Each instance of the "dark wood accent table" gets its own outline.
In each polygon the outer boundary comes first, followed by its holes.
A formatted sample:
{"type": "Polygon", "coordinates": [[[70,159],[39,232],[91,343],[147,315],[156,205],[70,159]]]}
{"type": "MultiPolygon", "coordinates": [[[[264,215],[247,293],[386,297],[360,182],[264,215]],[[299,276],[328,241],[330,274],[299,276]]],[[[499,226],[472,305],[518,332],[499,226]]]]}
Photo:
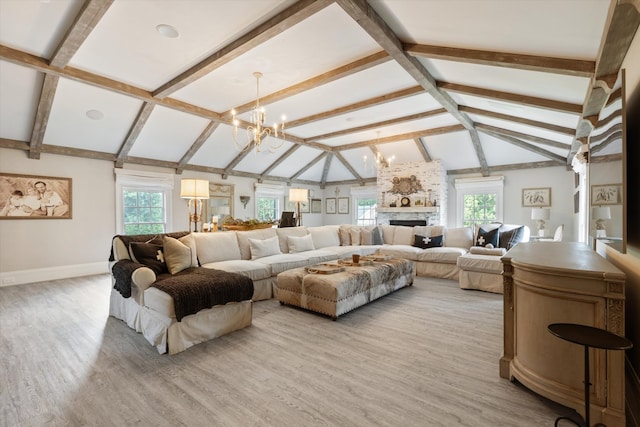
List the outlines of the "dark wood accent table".
{"type": "MultiPolygon", "coordinates": [[[[565,323],[555,323],[548,326],[548,330],[554,335],[564,340],[584,346],[584,385],[585,415],[585,426],[590,427],[590,418],[589,395],[590,380],[589,347],[610,350],[626,350],[633,347],[632,342],[626,338],[615,334],[606,330],[584,325],[565,323]]],[[[577,425],[581,425],[572,419],[567,417],[558,417],[554,425],[557,427],[559,420],[564,419],[574,422],[577,425]]],[[[604,424],[598,423],[594,426],[604,426],[604,424]]]]}

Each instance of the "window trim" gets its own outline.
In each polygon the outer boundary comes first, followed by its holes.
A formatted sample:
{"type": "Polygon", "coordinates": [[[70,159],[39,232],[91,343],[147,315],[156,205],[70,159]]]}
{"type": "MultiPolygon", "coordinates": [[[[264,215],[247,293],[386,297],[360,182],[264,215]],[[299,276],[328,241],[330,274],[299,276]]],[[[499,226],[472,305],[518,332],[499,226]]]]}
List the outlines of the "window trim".
{"type": "Polygon", "coordinates": [[[498,176],[494,177],[470,178],[460,178],[455,180],[456,198],[456,227],[462,227],[464,223],[464,195],[470,195],[492,193],[496,192],[496,221],[503,222],[504,184],[504,176],[498,176]]]}
{"type": "Polygon", "coordinates": [[[165,198],[165,232],[173,231],[172,224],[172,209],[174,181],[174,175],[161,173],[120,169],[113,169],[116,176],[115,188],[116,230],[117,234],[125,234],[124,218],[123,193],[125,189],[129,190],[144,191],[163,191],[165,198]]]}
{"type": "MultiPolygon", "coordinates": [[[[358,220],[357,216],[358,214],[357,203],[358,199],[375,199],[377,202],[377,187],[373,186],[361,186],[357,187],[350,187],[351,205],[351,224],[357,224],[358,220]]],[[[374,220],[374,224],[377,223],[378,215],[378,210],[376,207],[376,215],[374,220]]]]}

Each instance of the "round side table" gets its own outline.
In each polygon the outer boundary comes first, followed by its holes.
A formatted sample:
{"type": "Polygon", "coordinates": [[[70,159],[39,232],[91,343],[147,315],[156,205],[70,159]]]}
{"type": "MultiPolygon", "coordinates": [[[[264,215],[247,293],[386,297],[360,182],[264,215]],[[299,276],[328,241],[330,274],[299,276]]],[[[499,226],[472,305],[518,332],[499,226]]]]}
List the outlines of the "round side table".
{"type": "MultiPolygon", "coordinates": [[[[584,390],[585,412],[585,426],[590,427],[590,395],[589,391],[590,387],[589,350],[590,347],[608,350],[626,350],[633,347],[632,342],[626,338],[602,329],[584,325],[565,323],[556,323],[548,325],[548,330],[554,335],[564,340],[584,346],[584,390]]],[[[559,420],[564,419],[568,420],[579,426],[581,425],[574,420],[567,417],[558,417],[554,425],[557,427],[559,420]]],[[[598,423],[594,426],[604,426],[604,424],[598,423]]]]}

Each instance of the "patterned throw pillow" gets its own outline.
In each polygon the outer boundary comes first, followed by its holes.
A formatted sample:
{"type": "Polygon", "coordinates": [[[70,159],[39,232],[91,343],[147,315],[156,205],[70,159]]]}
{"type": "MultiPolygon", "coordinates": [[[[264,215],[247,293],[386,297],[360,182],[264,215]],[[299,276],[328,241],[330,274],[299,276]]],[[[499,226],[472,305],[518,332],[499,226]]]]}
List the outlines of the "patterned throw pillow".
{"type": "Polygon", "coordinates": [[[521,242],[524,236],[524,225],[507,231],[499,232],[499,247],[504,248],[508,250],[510,249],[518,243],[521,242]]]}
{"type": "Polygon", "coordinates": [[[130,245],[130,252],[133,257],[135,262],[146,266],[153,270],[156,275],[169,272],[168,271],[166,264],[164,260],[163,247],[160,245],[149,243],[132,242],[130,245]]]}
{"type": "Polygon", "coordinates": [[[494,230],[487,231],[483,228],[479,228],[476,240],[476,246],[482,246],[487,247],[485,246],[492,245],[489,247],[497,247],[499,240],[499,228],[492,229],[494,230]]]}
{"type": "Polygon", "coordinates": [[[443,246],[443,235],[437,236],[430,236],[414,235],[414,241],[413,246],[424,249],[443,246]]]}

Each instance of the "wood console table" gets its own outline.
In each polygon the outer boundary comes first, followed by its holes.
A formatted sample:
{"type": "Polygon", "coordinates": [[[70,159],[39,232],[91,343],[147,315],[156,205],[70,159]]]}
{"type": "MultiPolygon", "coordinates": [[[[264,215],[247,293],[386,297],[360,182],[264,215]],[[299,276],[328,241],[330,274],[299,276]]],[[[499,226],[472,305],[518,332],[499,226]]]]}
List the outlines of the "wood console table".
{"type": "MultiPolygon", "coordinates": [[[[624,294],[625,274],[584,244],[561,242],[529,242],[519,244],[508,252],[502,259],[504,266],[504,342],[503,355],[500,361],[500,376],[511,380],[516,379],[531,390],[556,402],[573,408],[584,417],[583,353],[579,347],[559,340],[548,333],[547,326],[553,323],[575,323],[604,329],[624,337],[624,294]]],[[[593,422],[601,422],[610,427],[625,426],[624,401],[624,352],[607,350],[591,349],[591,378],[590,411],[593,422]]]]}

